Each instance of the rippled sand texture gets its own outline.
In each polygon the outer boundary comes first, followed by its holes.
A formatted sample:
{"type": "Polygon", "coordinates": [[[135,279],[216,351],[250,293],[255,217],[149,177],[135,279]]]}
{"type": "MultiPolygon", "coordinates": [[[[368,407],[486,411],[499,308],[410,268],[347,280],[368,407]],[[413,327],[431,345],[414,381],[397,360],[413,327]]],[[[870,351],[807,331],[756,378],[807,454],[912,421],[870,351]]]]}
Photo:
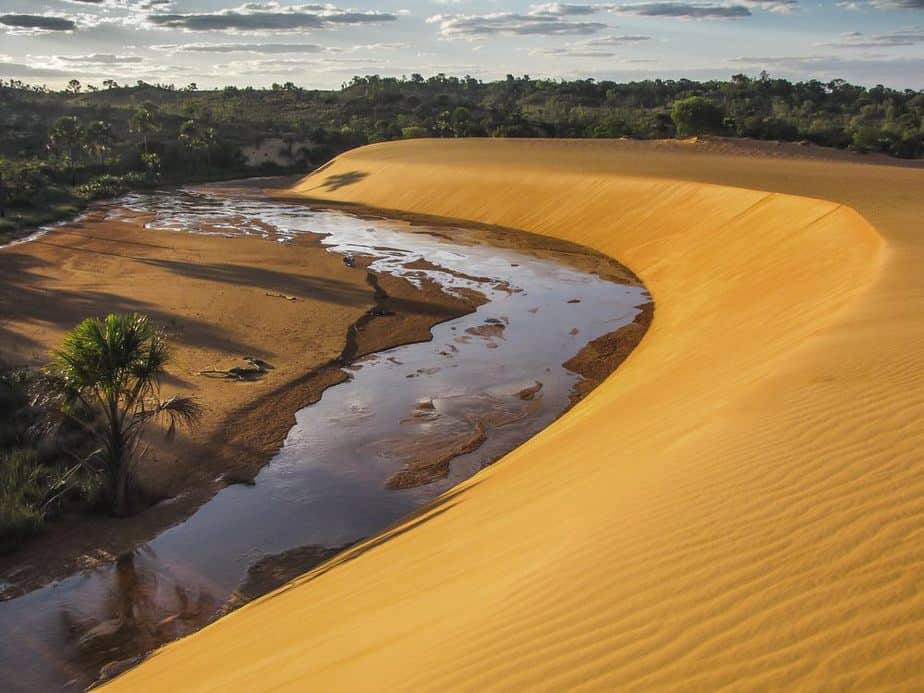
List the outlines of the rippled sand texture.
{"type": "Polygon", "coordinates": [[[656,301],[655,319],[643,342],[610,379],[544,432],[445,496],[432,509],[237,613],[166,649],[119,681],[115,688],[393,690],[611,688],[752,689],[920,686],[924,657],[924,536],[924,170],[749,156],[674,146],[633,143],[502,141],[415,141],[367,147],[343,156],[296,187],[302,195],[498,224],[581,242],[622,260],[643,279],[656,301]]]}

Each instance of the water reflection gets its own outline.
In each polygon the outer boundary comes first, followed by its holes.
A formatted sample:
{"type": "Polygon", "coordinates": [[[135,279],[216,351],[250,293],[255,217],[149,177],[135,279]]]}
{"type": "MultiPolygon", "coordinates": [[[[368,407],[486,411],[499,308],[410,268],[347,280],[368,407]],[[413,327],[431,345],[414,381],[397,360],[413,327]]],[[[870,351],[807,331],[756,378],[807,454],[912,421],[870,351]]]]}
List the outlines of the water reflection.
{"type": "Polygon", "coordinates": [[[434,328],[432,342],[404,346],[366,357],[347,369],[350,380],[326,391],[321,401],[299,412],[282,449],[257,477],[255,486],[229,486],[187,520],[110,565],[69,578],[0,605],[0,677],[7,690],[44,690],[64,684],[87,685],[105,664],[131,658],[201,627],[231,598],[252,597],[323,560],[337,549],[383,529],[506,453],[553,421],[566,407],[577,376],[561,366],[587,342],[632,321],[646,295],[640,287],[620,285],[550,259],[480,243],[460,232],[421,228],[264,200],[234,200],[198,190],[128,197],[125,208],[153,215],[150,228],[225,234],[254,234],[284,242],[305,231],[324,234],[323,243],[341,255],[371,255],[373,268],[417,282],[426,276],[450,291],[476,290],[489,300],[474,313],[434,328]]]}

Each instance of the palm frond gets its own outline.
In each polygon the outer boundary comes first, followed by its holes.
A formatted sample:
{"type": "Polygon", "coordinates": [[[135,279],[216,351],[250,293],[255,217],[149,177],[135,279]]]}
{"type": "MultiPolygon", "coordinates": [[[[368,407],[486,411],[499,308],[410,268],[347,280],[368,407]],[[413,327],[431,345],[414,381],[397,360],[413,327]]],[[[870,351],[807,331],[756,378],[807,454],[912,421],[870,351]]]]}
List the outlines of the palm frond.
{"type": "Polygon", "coordinates": [[[171,439],[175,436],[176,430],[178,424],[191,427],[198,423],[201,417],[201,407],[193,397],[175,397],[159,402],[152,411],[154,417],[165,417],[168,422],[166,433],[167,437],[171,439]]]}

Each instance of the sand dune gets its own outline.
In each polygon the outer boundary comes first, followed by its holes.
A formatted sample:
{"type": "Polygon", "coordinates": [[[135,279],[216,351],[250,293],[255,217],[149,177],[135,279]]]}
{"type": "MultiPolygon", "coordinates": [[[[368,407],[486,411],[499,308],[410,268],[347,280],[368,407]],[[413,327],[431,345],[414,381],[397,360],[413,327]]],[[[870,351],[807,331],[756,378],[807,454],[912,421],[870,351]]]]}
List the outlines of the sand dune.
{"type": "Polygon", "coordinates": [[[657,305],[648,335],[616,374],[554,425],[408,522],[155,656],[117,681],[112,689],[242,689],[394,690],[614,688],[745,689],[924,686],[924,452],[924,170],[718,153],[693,147],[634,143],[503,141],[417,141],[373,146],[343,156],[296,187],[305,196],[497,224],[581,242],[622,260],[645,281],[657,305]]]}

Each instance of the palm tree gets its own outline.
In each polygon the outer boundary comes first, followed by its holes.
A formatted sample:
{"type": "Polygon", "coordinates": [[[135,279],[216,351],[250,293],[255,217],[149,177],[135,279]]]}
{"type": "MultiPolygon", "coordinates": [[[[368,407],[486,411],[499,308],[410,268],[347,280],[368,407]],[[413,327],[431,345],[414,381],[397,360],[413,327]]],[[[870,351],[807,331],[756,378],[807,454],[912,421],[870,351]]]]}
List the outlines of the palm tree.
{"type": "Polygon", "coordinates": [[[148,147],[148,136],[156,132],[160,129],[156,116],[156,106],[146,102],[136,108],[130,118],[130,127],[131,131],[142,135],[143,153],[145,155],[149,154],[148,147]]]}
{"type": "Polygon", "coordinates": [[[211,174],[211,156],[212,148],[217,138],[215,129],[211,127],[208,127],[202,130],[200,138],[201,142],[206,154],[207,164],[207,172],[211,174]]]}
{"type": "Polygon", "coordinates": [[[192,173],[194,160],[194,152],[201,147],[201,140],[199,136],[199,125],[193,120],[188,120],[183,122],[179,130],[178,137],[179,143],[189,152],[189,172],[192,173]]]}
{"type": "Polygon", "coordinates": [[[96,454],[107,482],[113,513],[125,516],[131,508],[137,452],[142,433],[152,420],[166,419],[168,438],[173,438],[177,424],[193,425],[198,422],[200,410],[196,402],[188,397],[160,398],[159,380],[169,359],[169,353],[164,334],[154,329],[148,317],[135,314],[120,315],[110,314],[105,319],[91,318],[84,320],[66,336],[49,370],[61,398],[61,410],[92,436],[100,444],[96,454]],[[88,423],[85,416],[78,413],[79,409],[97,414],[98,425],[88,423]]]}
{"type": "Polygon", "coordinates": [[[107,121],[97,120],[89,123],[85,129],[85,147],[88,152],[94,156],[97,164],[102,165],[104,157],[114,143],[115,139],[111,124],[107,121]]]}

